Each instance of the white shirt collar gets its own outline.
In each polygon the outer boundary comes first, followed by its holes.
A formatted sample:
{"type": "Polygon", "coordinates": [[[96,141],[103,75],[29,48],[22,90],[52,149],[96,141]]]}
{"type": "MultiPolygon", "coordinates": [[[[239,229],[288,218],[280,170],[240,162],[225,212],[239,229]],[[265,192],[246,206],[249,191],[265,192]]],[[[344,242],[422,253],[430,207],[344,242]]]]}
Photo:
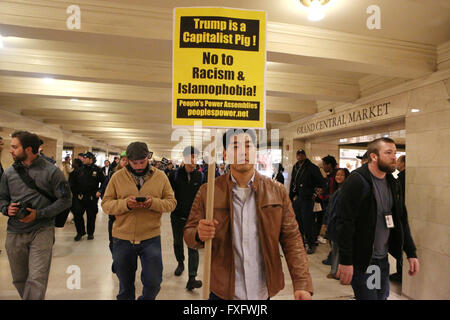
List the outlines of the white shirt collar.
{"type": "MultiPolygon", "coordinates": [[[[248,184],[249,188],[254,181],[256,172],[256,168],[254,172],[254,173],[248,184]]],[[[233,176],[231,172],[230,173],[230,174],[232,182],[236,184],[237,186],[237,182],[233,176]]]]}

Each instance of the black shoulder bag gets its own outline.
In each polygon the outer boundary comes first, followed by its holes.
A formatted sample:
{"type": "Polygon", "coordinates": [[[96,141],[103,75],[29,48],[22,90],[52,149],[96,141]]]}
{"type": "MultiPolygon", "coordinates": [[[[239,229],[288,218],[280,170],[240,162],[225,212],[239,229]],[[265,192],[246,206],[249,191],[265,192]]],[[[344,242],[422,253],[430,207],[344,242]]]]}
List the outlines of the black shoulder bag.
{"type": "MultiPolygon", "coordinates": [[[[42,195],[49,199],[53,204],[57,199],[38,187],[35,182],[28,174],[25,169],[23,165],[18,163],[14,163],[13,166],[16,171],[19,175],[23,182],[29,187],[37,191],[42,195]]],[[[70,212],[70,207],[58,214],[55,218],[55,227],[59,228],[63,228],[70,212]]]]}

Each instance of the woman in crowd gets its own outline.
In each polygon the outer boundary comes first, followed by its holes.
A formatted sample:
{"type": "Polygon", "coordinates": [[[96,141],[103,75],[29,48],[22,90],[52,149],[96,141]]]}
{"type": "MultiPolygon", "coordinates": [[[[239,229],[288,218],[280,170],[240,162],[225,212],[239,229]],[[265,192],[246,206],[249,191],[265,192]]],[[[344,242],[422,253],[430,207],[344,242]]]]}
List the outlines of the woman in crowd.
{"type": "Polygon", "coordinates": [[[335,181],[337,188],[331,196],[330,195],[328,206],[325,214],[323,220],[326,224],[322,225],[327,231],[327,238],[329,239],[332,250],[331,253],[331,269],[330,274],[327,275],[327,278],[331,278],[338,279],[336,275],[338,269],[339,259],[339,251],[337,245],[337,239],[336,224],[339,205],[339,198],[340,190],[345,180],[350,174],[349,170],[346,168],[339,168],[336,172],[335,181]]]}

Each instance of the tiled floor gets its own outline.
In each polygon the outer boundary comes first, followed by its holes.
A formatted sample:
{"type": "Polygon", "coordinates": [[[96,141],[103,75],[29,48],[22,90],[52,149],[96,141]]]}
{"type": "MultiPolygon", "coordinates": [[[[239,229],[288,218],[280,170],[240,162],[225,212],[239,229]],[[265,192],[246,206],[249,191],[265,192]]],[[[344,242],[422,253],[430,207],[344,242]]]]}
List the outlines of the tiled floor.
{"type": "MultiPolygon", "coordinates": [[[[118,279],[111,271],[112,258],[108,247],[107,216],[100,211],[97,217],[95,237],[94,241],[87,241],[86,236],[80,242],[74,242],[75,228],[73,223],[67,223],[64,229],[57,229],[52,263],[46,299],[61,300],[59,299],[72,300],[82,299],[89,300],[103,300],[114,299],[118,291],[118,279]],[[68,289],[67,282],[71,283],[71,273],[67,272],[70,266],[78,266],[81,273],[81,289],[68,289]]],[[[162,220],[162,245],[164,270],[162,287],[157,299],[177,300],[181,299],[201,299],[201,288],[190,292],[185,289],[187,278],[187,261],[185,272],[179,277],[174,276],[174,271],[177,265],[173,252],[172,243],[172,234],[169,214],[164,214],[162,220]]],[[[354,296],[351,287],[340,285],[338,281],[325,278],[330,268],[321,263],[328,253],[328,245],[320,245],[315,254],[307,256],[310,260],[310,271],[313,281],[315,293],[313,299],[320,299],[346,300],[354,296]]],[[[4,248],[2,246],[0,256],[0,300],[20,299],[12,283],[8,260],[4,248]]],[[[287,286],[274,299],[293,299],[292,286],[288,270],[284,262],[283,267],[287,286]]],[[[405,299],[396,293],[400,292],[399,287],[392,287],[390,299],[405,299]]],[[[142,289],[140,278],[140,268],[136,275],[136,288],[138,296],[142,289]]],[[[199,280],[201,279],[203,266],[203,250],[200,250],[199,280]]],[[[0,233],[0,244],[3,246],[5,234],[5,221],[1,222],[3,227],[0,233]]]]}

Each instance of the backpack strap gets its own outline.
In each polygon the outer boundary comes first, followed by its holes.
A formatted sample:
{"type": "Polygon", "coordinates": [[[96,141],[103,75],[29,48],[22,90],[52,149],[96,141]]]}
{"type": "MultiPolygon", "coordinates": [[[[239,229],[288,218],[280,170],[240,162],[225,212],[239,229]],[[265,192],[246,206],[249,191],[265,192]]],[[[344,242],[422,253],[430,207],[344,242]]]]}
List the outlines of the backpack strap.
{"type": "Polygon", "coordinates": [[[20,163],[16,162],[12,165],[24,183],[30,188],[35,190],[53,202],[57,200],[56,198],[50,195],[50,194],[43,190],[38,187],[35,182],[29,175],[26,171],[25,167],[20,163]]]}

